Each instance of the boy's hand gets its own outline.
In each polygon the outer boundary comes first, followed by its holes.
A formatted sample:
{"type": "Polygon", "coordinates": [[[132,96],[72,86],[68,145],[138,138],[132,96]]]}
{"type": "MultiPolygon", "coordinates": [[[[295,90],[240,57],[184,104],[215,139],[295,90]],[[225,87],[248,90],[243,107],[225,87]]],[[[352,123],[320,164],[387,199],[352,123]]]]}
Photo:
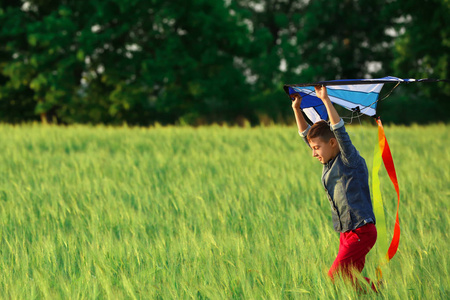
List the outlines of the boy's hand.
{"type": "Polygon", "coordinates": [[[319,98],[323,101],[329,99],[327,91],[327,88],[324,86],[315,86],[315,91],[318,98],[319,98]]]}
{"type": "Polygon", "coordinates": [[[293,102],[292,103],[292,108],[295,109],[300,109],[300,104],[301,106],[302,97],[297,93],[293,93],[295,94],[291,94],[290,97],[293,102]]]}

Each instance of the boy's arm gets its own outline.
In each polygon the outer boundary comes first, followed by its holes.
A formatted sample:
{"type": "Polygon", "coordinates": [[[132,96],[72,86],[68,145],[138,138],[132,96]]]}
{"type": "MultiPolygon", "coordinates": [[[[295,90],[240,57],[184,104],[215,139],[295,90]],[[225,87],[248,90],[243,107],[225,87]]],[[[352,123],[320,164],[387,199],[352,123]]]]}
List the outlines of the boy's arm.
{"type": "Polygon", "coordinates": [[[302,99],[302,97],[297,93],[291,95],[291,99],[293,100],[292,104],[292,108],[294,113],[299,134],[305,141],[308,145],[310,145],[309,144],[306,138],[307,134],[309,130],[310,126],[306,121],[304,117],[300,107],[302,99]]]}
{"type": "Polygon", "coordinates": [[[315,86],[315,91],[317,96],[321,99],[325,106],[330,120],[331,125],[335,125],[339,123],[341,119],[333,105],[328,95],[327,90],[325,86],[315,86]]]}
{"type": "Polygon", "coordinates": [[[297,125],[299,132],[304,132],[309,126],[306,121],[301,111],[300,104],[301,106],[302,97],[297,93],[291,95],[291,99],[293,100],[292,105],[292,109],[293,109],[297,125]]]}
{"type": "Polygon", "coordinates": [[[360,157],[359,153],[356,149],[352,143],[350,138],[345,128],[342,118],[337,124],[331,126],[331,130],[333,131],[340,148],[341,156],[343,163],[351,167],[356,166],[359,162],[359,157],[360,157]]]}
{"type": "Polygon", "coordinates": [[[349,136],[345,129],[343,120],[340,117],[330,100],[328,96],[326,87],[323,86],[319,87],[316,86],[315,89],[317,96],[321,99],[325,106],[330,119],[331,129],[334,133],[340,149],[343,162],[349,166],[355,165],[358,161],[359,153],[353,145],[349,136]]]}

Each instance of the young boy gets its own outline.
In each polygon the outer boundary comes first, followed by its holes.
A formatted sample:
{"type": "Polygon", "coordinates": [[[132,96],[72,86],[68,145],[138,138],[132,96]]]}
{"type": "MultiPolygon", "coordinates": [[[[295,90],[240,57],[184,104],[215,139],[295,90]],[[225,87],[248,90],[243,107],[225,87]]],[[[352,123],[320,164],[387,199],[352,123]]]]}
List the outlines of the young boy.
{"type": "MultiPolygon", "coordinates": [[[[318,159],[323,165],[322,182],[327,194],[328,199],[331,206],[333,224],[335,231],[340,232],[340,242],[338,254],[328,273],[332,281],[338,272],[355,282],[352,272],[356,271],[361,272],[364,267],[366,255],[376,242],[377,234],[375,223],[375,218],[371,201],[368,182],[368,171],[365,161],[353,145],[345,129],[343,120],[339,116],[328,96],[326,87],[315,87],[316,95],[323,101],[328,113],[331,125],[322,120],[309,127],[301,111],[300,106],[302,99],[298,94],[291,95],[293,101],[292,106],[300,134],[312,150],[312,156],[318,159]]],[[[376,289],[372,283],[371,288],[376,289]]],[[[366,278],[370,285],[370,280],[366,278]]]]}

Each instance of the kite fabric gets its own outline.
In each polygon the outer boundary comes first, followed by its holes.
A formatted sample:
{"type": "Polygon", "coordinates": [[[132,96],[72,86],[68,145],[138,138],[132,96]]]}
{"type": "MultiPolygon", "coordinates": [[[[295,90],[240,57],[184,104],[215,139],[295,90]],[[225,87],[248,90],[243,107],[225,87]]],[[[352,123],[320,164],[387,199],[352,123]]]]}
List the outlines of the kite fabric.
{"type": "Polygon", "coordinates": [[[290,96],[296,92],[302,97],[301,108],[312,124],[320,120],[327,120],[328,117],[326,109],[322,102],[315,94],[314,86],[326,86],[330,100],[334,103],[338,104],[351,111],[375,117],[376,113],[377,103],[380,91],[386,83],[395,83],[428,82],[447,81],[436,79],[401,79],[396,77],[389,76],[376,79],[355,79],[341,80],[321,81],[313,83],[295,84],[290,84],[284,85],[284,90],[290,96]]]}
{"type": "Polygon", "coordinates": [[[381,252],[386,253],[383,257],[377,270],[379,280],[382,277],[381,266],[389,262],[393,258],[397,251],[399,244],[400,234],[399,215],[400,195],[398,182],[393,160],[389,146],[385,135],[383,126],[380,118],[377,119],[378,129],[378,144],[375,149],[372,174],[372,189],[374,213],[377,221],[378,241],[381,252]],[[379,176],[378,175],[382,161],[397,193],[397,210],[393,236],[389,248],[387,246],[387,240],[386,223],[383,205],[383,201],[381,196],[379,176]]]}
{"type": "Polygon", "coordinates": [[[387,140],[385,136],[384,130],[380,119],[378,118],[377,122],[378,124],[378,133],[380,150],[385,167],[390,179],[393,184],[397,194],[397,209],[396,218],[393,237],[386,256],[387,261],[391,260],[396,253],[398,248],[400,236],[399,214],[400,196],[399,187],[395,169],[393,160],[392,156],[387,140]]]}
{"type": "Polygon", "coordinates": [[[388,247],[388,240],[387,235],[385,214],[384,210],[384,206],[381,192],[380,185],[379,173],[382,162],[382,157],[380,147],[381,146],[377,143],[374,150],[374,154],[372,172],[372,191],[373,209],[376,221],[377,221],[377,230],[378,234],[377,245],[380,251],[384,256],[383,256],[381,264],[385,263],[385,253],[387,253],[388,247]]]}

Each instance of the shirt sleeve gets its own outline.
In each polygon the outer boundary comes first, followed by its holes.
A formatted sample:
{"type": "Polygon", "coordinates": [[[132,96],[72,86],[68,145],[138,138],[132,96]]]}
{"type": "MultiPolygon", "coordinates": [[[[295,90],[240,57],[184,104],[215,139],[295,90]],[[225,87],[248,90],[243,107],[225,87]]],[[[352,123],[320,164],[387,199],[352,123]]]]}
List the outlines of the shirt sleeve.
{"type": "Polygon", "coordinates": [[[350,167],[355,167],[359,162],[359,157],[360,157],[359,153],[356,149],[352,143],[350,138],[345,128],[342,118],[338,124],[331,125],[331,129],[334,133],[339,146],[343,163],[350,167]]]}
{"type": "Polygon", "coordinates": [[[302,132],[298,131],[299,134],[308,146],[310,147],[309,143],[307,139],[307,135],[311,127],[308,123],[308,127],[302,132]]]}
{"type": "Polygon", "coordinates": [[[337,124],[331,125],[331,127],[332,131],[333,131],[340,128],[344,126],[344,122],[342,118],[341,118],[339,122],[337,124]]]}

